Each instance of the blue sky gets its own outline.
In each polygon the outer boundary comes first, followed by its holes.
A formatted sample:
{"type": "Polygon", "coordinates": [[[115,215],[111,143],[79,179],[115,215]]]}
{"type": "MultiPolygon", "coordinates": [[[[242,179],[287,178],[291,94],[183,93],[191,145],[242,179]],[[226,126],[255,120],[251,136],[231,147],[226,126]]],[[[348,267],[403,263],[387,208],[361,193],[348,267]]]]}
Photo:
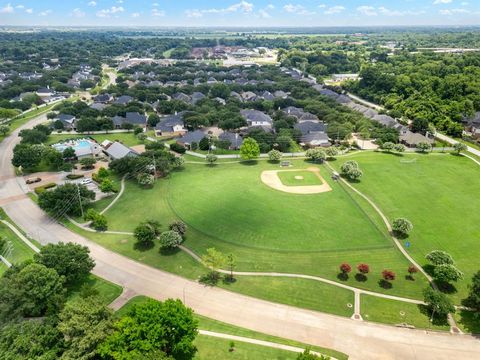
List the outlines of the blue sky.
{"type": "Polygon", "coordinates": [[[297,0],[209,0],[60,0],[0,0],[0,25],[10,25],[115,26],[285,26],[352,26],[375,25],[480,25],[480,0],[297,0]]]}

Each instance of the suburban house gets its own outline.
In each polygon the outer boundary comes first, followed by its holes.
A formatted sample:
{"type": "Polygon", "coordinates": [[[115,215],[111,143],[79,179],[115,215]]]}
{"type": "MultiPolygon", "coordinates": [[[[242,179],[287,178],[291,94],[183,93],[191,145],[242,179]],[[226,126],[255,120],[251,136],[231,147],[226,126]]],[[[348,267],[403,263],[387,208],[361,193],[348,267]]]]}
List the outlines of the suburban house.
{"type": "Polygon", "coordinates": [[[435,144],[434,143],[434,139],[423,135],[423,134],[418,133],[414,133],[406,128],[399,132],[400,133],[399,137],[399,141],[409,147],[416,147],[418,144],[423,143],[428,143],[431,145],[435,144]]]}
{"type": "Polygon", "coordinates": [[[326,126],[323,122],[313,121],[305,121],[295,124],[294,127],[295,129],[300,131],[302,135],[300,141],[300,145],[314,147],[318,146],[327,147],[331,145],[328,136],[326,132],[326,126]]]}
{"type": "Polygon", "coordinates": [[[291,116],[296,118],[298,122],[309,121],[319,121],[318,117],[312,113],[306,112],[301,108],[293,107],[294,106],[290,106],[282,110],[287,116],[291,116]]]}
{"type": "Polygon", "coordinates": [[[47,97],[51,97],[51,96],[55,95],[55,91],[54,90],[47,87],[48,88],[41,88],[36,91],[36,93],[39,97],[43,98],[47,97]]]}
{"type": "Polygon", "coordinates": [[[466,123],[465,130],[465,131],[471,133],[472,137],[476,139],[480,139],[480,112],[476,112],[473,117],[468,118],[464,118],[464,120],[462,120],[466,123]]]}
{"type": "Polygon", "coordinates": [[[273,124],[273,122],[272,118],[268,115],[258,110],[246,109],[239,111],[246,121],[249,127],[256,126],[271,128],[273,124]]]}
{"type": "Polygon", "coordinates": [[[55,120],[55,121],[59,121],[62,123],[65,130],[76,130],[76,117],[72,115],[66,114],[59,114],[55,120]]]}
{"type": "Polygon", "coordinates": [[[109,145],[109,146],[104,149],[104,153],[109,156],[110,159],[115,160],[123,158],[129,156],[138,156],[138,153],[132,149],[126,146],[119,142],[114,142],[110,144],[109,145]]]}
{"type": "Polygon", "coordinates": [[[243,143],[243,138],[237,133],[228,132],[224,132],[218,136],[219,139],[223,141],[228,141],[230,144],[229,149],[232,150],[238,150],[243,143]]]}
{"type": "Polygon", "coordinates": [[[129,124],[143,128],[147,127],[147,117],[144,115],[140,114],[137,112],[127,112],[125,117],[118,116],[118,115],[112,118],[112,121],[116,129],[120,129],[124,127],[125,124],[129,124]]]}
{"type": "Polygon", "coordinates": [[[332,76],[332,80],[335,82],[341,82],[347,80],[356,80],[359,78],[359,74],[351,73],[353,74],[333,74],[332,76]]]}
{"type": "Polygon", "coordinates": [[[187,148],[190,148],[192,143],[197,143],[197,144],[206,136],[204,132],[200,130],[197,130],[192,132],[188,132],[183,136],[177,139],[177,144],[179,144],[187,148]]]}
{"type": "Polygon", "coordinates": [[[180,92],[181,93],[174,93],[176,94],[172,95],[172,98],[176,100],[185,102],[186,103],[190,103],[192,99],[191,98],[190,96],[184,93],[180,92]]]}
{"type": "Polygon", "coordinates": [[[113,96],[110,94],[99,94],[93,98],[96,103],[109,103],[113,101],[113,96]]]}
{"type": "Polygon", "coordinates": [[[186,134],[187,130],[184,126],[184,122],[183,118],[184,112],[176,114],[167,116],[160,121],[155,127],[155,132],[156,136],[180,136],[186,134]]]}
{"type": "Polygon", "coordinates": [[[122,95],[114,101],[114,104],[121,105],[126,105],[132,101],[133,101],[133,97],[126,95],[122,95]]]}
{"type": "Polygon", "coordinates": [[[203,93],[199,92],[195,92],[191,95],[191,99],[190,102],[194,105],[201,100],[205,98],[205,95],[203,93]]]}

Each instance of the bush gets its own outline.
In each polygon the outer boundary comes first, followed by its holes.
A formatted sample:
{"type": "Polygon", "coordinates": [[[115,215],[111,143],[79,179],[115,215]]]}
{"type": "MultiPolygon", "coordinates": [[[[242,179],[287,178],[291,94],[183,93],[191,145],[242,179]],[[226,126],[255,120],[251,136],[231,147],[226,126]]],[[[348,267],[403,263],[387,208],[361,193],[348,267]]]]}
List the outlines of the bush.
{"type": "Polygon", "coordinates": [[[65,177],[70,180],[74,180],[79,179],[84,177],[84,175],[78,174],[69,174],[65,177]]]}
{"type": "Polygon", "coordinates": [[[36,187],[34,190],[37,195],[38,195],[44,192],[49,189],[53,188],[57,186],[55,183],[49,183],[42,186],[36,187]]]}
{"type": "Polygon", "coordinates": [[[388,270],[384,270],[383,272],[382,270],[382,278],[386,281],[390,281],[395,280],[396,276],[396,274],[392,271],[388,270]]]}
{"type": "Polygon", "coordinates": [[[343,274],[347,274],[351,272],[352,268],[351,267],[348,263],[342,263],[340,266],[340,270],[343,274]]]}
{"type": "Polygon", "coordinates": [[[87,221],[91,221],[91,227],[98,231],[106,231],[108,227],[108,222],[106,217],[95,210],[91,208],[89,209],[88,209],[83,218],[87,221]]]}
{"type": "Polygon", "coordinates": [[[161,249],[172,249],[179,246],[183,240],[181,235],[176,231],[172,230],[168,231],[167,231],[160,234],[160,245],[161,249]]]}
{"type": "Polygon", "coordinates": [[[184,154],[186,152],[186,148],[180,144],[174,143],[170,145],[170,148],[171,150],[180,154],[184,154]]]}
{"type": "Polygon", "coordinates": [[[218,159],[218,157],[216,155],[212,154],[207,154],[206,157],[206,161],[211,165],[213,165],[218,159]]]}
{"type": "Polygon", "coordinates": [[[317,148],[313,148],[315,149],[308,149],[305,154],[306,157],[312,161],[317,162],[323,162],[326,158],[327,156],[324,150],[317,148]]]}
{"type": "Polygon", "coordinates": [[[182,236],[182,238],[185,234],[187,229],[187,225],[181,221],[178,220],[169,225],[169,229],[176,232],[182,236]]]}
{"type": "Polygon", "coordinates": [[[283,154],[280,151],[276,150],[270,150],[272,151],[268,152],[268,156],[270,161],[277,161],[277,162],[281,160],[283,154]]]}
{"type": "Polygon", "coordinates": [[[356,180],[361,177],[363,173],[359,168],[358,163],[355,161],[351,160],[344,163],[341,167],[341,173],[346,177],[351,180],[356,180]]]}

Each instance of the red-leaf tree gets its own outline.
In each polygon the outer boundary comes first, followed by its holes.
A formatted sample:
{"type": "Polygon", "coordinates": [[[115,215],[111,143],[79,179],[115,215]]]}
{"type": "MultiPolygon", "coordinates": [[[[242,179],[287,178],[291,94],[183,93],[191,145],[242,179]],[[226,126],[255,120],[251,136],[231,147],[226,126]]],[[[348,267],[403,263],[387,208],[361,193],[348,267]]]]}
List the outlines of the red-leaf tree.
{"type": "Polygon", "coordinates": [[[358,272],[364,275],[368,274],[370,270],[368,264],[360,263],[357,267],[358,272]]]}
{"type": "Polygon", "coordinates": [[[395,280],[396,275],[395,274],[393,271],[388,270],[384,270],[382,273],[382,276],[385,281],[390,281],[395,280]]]}
{"type": "Polygon", "coordinates": [[[348,263],[342,263],[340,266],[340,271],[344,274],[346,275],[347,274],[351,272],[352,268],[348,263]]]}
{"type": "Polygon", "coordinates": [[[418,272],[418,268],[416,266],[412,265],[410,267],[409,265],[408,272],[412,275],[418,272]]]}

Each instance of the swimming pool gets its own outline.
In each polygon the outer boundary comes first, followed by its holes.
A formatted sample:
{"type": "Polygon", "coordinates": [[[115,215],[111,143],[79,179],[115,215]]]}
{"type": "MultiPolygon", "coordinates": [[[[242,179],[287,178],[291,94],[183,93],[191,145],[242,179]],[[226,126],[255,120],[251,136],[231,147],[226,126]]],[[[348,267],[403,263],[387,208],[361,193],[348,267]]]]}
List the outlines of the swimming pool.
{"type": "Polygon", "coordinates": [[[79,139],[77,140],[69,140],[65,142],[59,143],[53,145],[51,146],[57,150],[57,151],[62,152],[66,149],[70,147],[74,149],[75,150],[79,150],[88,148],[97,147],[97,143],[95,141],[88,139],[79,139]]]}

